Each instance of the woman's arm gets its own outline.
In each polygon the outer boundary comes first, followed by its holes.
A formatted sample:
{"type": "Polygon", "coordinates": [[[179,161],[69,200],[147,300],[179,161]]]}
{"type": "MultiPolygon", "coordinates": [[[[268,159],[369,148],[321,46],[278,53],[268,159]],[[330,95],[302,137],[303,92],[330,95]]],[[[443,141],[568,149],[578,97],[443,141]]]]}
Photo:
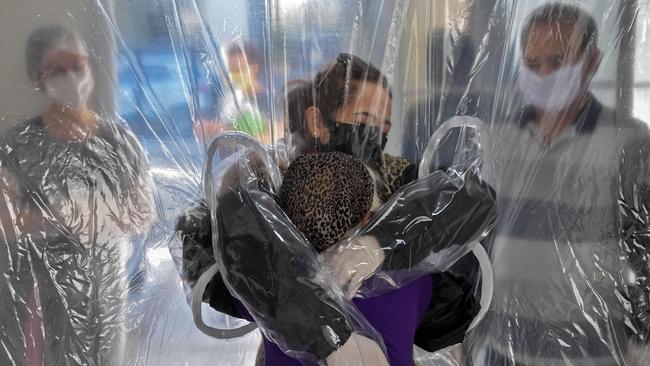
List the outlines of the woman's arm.
{"type": "Polygon", "coordinates": [[[435,256],[435,270],[445,270],[472,248],[468,244],[478,239],[491,228],[496,218],[495,191],[472,173],[468,173],[461,179],[453,180],[440,170],[426,177],[406,185],[393,196],[374,217],[370,223],[355,236],[332,247],[322,253],[323,260],[332,271],[338,285],[344,289],[348,298],[352,298],[365,280],[381,269],[389,271],[413,269],[431,255],[435,256]]]}
{"type": "Polygon", "coordinates": [[[496,199],[494,190],[473,173],[466,173],[462,183],[453,182],[445,173],[440,171],[406,186],[395,194],[383,211],[378,213],[375,218],[359,235],[371,235],[377,239],[385,257],[382,268],[387,270],[408,269],[414,267],[431,254],[464,246],[484,235],[492,226],[496,218],[496,199]]]}

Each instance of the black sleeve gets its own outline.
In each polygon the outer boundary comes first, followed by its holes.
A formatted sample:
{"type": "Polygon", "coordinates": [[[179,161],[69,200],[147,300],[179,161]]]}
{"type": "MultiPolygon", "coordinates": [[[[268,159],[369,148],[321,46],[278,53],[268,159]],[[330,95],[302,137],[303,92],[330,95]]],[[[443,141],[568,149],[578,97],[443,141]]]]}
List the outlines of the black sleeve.
{"type": "Polygon", "coordinates": [[[386,258],[383,264],[383,269],[388,270],[408,269],[418,264],[429,255],[456,246],[463,246],[478,238],[491,228],[496,218],[495,191],[472,172],[466,174],[463,184],[459,186],[441,172],[436,172],[430,176],[409,184],[398,191],[388,205],[388,211],[379,213],[363,234],[376,236],[384,250],[386,258]]]}
{"type": "Polygon", "coordinates": [[[314,255],[310,254],[313,250],[303,238],[295,236],[292,225],[284,215],[265,216],[259,209],[269,197],[257,197],[258,192],[241,191],[228,192],[219,201],[216,220],[219,224],[218,248],[222,259],[222,275],[228,286],[252,315],[268,337],[284,350],[309,353],[320,359],[324,359],[349,339],[352,329],[348,317],[340,302],[331,295],[318,272],[318,265],[314,255]]]}
{"type": "MultiPolygon", "coordinates": [[[[177,220],[176,231],[181,235],[183,257],[182,262],[182,277],[192,289],[200,277],[215,261],[212,246],[212,228],[210,212],[204,202],[200,203],[191,208],[177,220]]],[[[203,301],[210,304],[212,308],[222,313],[235,317],[244,319],[235,306],[235,299],[229,291],[219,273],[217,273],[208,285],[203,296],[203,301]]]]}
{"type": "Polygon", "coordinates": [[[452,345],[463,342],[467,330],[480,309],[480,304],[472,294],[472,284],[462,277],[456,276],[446,272],[432,274],[434,286],[431,301],[416,332],[414,344],[429,352],[435,352],[452,345]]]}

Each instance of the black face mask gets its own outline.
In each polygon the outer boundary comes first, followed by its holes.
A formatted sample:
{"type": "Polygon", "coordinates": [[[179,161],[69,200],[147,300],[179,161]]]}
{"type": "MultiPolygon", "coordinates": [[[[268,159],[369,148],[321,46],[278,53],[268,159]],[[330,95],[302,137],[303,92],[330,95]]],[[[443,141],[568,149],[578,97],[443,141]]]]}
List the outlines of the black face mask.
{"type": "Polygon", "coordinates": [[[351,124],[334,121],[329,121],[328,124],[330,132],[330,140],[328,144],[322,144],[318,142],[319,152],[327,152],[336,151],[348,154],[358,159],[370,167],[375,169],[379,169],[381,161],[382,148],[381,133],[379,128],[365,125],[366,124],[351,124]]]}

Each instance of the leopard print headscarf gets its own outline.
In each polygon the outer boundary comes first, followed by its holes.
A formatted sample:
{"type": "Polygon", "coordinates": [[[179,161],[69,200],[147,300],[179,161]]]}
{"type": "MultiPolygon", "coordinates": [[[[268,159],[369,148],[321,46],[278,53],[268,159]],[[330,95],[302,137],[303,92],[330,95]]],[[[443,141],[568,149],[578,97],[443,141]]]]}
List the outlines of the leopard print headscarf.
{"type": "Polygon", "coordinates": [[[319,252],[324,250],[338,241],[351,229],[357,226],[372,206],[374,194],[374,185],[372,177],[364,165],[350,156],[339,152],[305,155],[297,158],[289,167],[285,175],[280,194],[280,205],[290,219],[319,252]]]}

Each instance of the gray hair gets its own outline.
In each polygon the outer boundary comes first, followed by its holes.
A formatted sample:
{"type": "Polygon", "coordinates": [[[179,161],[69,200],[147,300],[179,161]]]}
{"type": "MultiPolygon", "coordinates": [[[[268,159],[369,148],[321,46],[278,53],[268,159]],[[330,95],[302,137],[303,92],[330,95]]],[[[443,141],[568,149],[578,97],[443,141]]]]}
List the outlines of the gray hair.
{"type": "Polygon", "coordinates": [[[598,30],[596,21],[590,14],[578,7],[556,2],[543,5],[532,12],[528,17],[522,30],[521,47],[524,48],[531,30],[536,24],[554,24],[558,22],[566,22],[571,23],[579,27],[582,36],[581,45],[581,51],[583,51],[596,47],[598,43],[598,30]]]}

